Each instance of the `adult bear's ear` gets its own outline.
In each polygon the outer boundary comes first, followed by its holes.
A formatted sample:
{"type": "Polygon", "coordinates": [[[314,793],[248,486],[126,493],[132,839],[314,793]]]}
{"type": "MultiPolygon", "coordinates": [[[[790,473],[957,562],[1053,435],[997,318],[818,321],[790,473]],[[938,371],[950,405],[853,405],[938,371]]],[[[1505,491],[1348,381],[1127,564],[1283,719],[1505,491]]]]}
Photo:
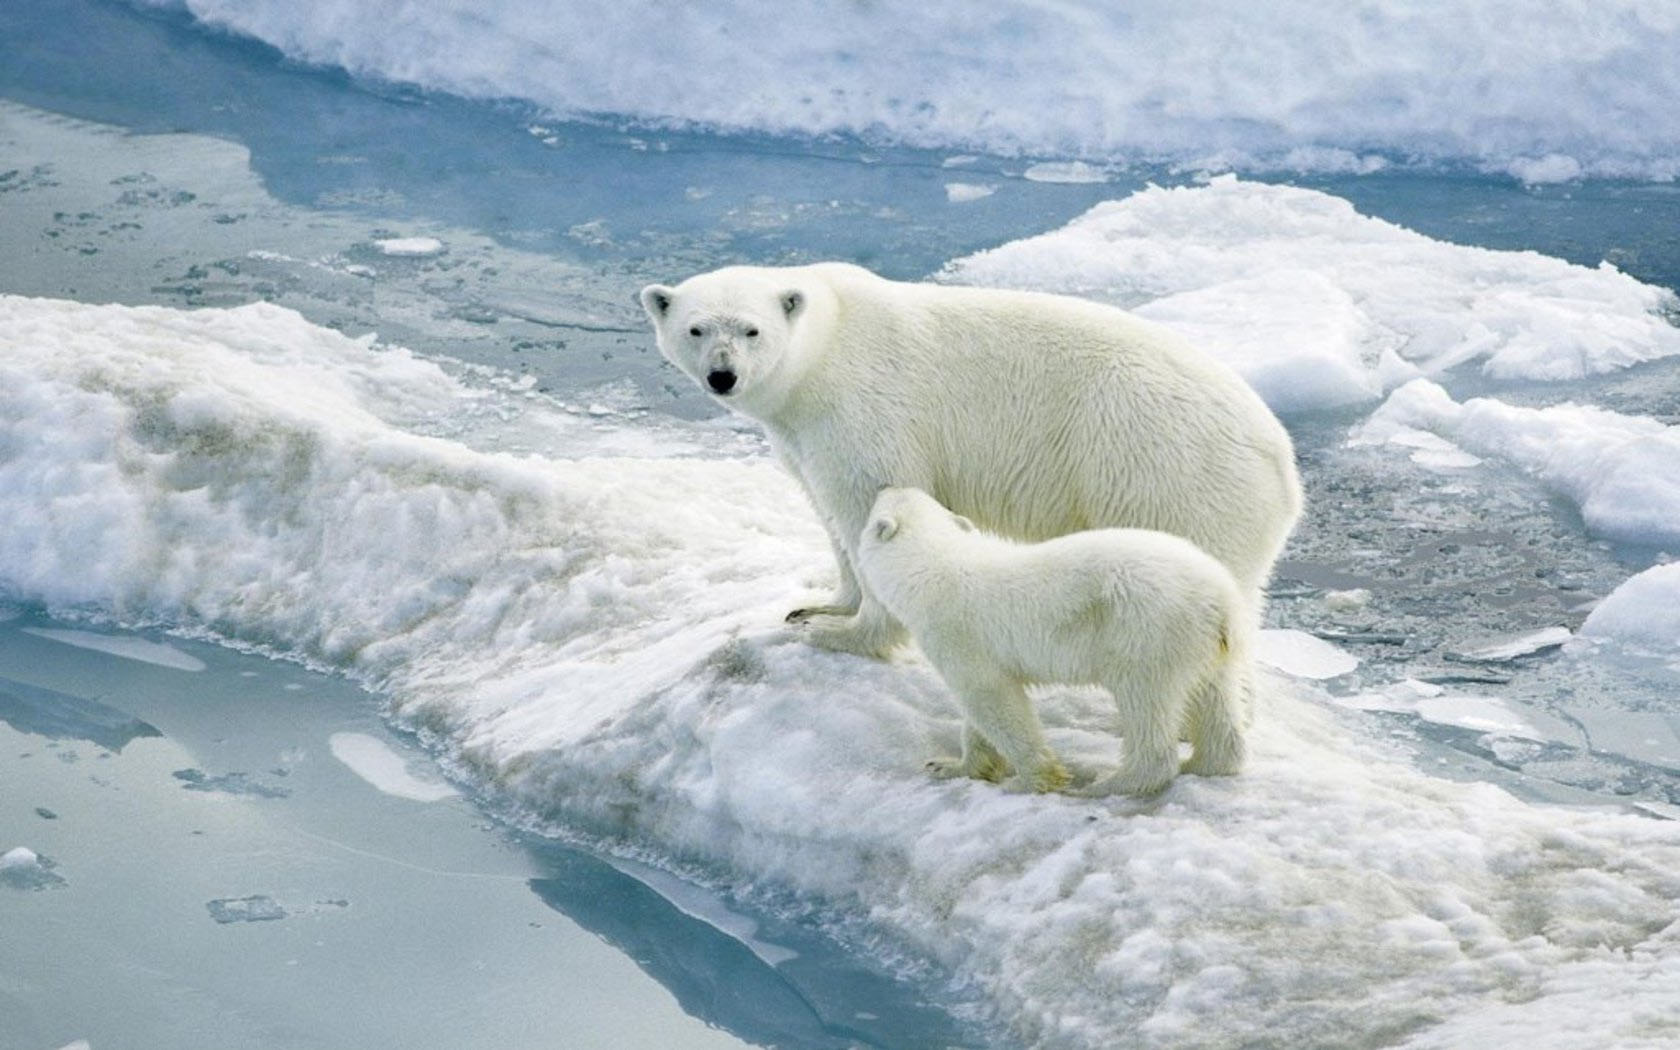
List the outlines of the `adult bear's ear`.
{"type": "Polygon", "coordinates": [[[791,320],[802,310],[805,304],[805,297],[803,293],[797,290],[789,290],[782,293],[780,297],[780,303],[786,318],[791,320]]]}
{"type": "Polygon", "coordinates": [[[964,516],[952,514],[952,520],[961,531],[970,532],[976,531],[976,526],[971,520],[964,516]]]}
{"type": "Polygon", "coordinates": [[[663,320],[669,311],[674,295],[673,290],[663,285],[651,284],[642,289],[639,296],[642,305],[649,316],[656,323],[663,320]]]}
{"type": "Polygon", "coordinates": [[[899,526],[897,520],[889,516],[883,516],[873,520],[869,527],[876,541],[890,540],[897,532],[899,526]]]}

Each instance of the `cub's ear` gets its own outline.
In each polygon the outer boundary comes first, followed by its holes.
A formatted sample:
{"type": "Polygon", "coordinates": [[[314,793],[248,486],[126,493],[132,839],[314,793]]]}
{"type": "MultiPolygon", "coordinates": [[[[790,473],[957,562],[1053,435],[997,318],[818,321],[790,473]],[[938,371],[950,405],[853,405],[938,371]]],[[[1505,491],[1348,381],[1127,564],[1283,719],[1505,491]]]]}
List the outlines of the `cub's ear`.
{"type": "Polygon", "coordinates": [[[888,516],[883,516],[873,520],[869,528],[876,541],[889,541],[898,531],[899,524],[895,518],[888,516]]]}
{"type": "Polygon", "coordinates": [[[976,526],[971,520],[964,516],[952,514],[952,519],[955,525],[961,530],[967,532],[971,532],[976,531],[976,526]]]}
{"type": "Polygon", "coordinates": [[[790,320],[796,316],[803,308],[805,304],[805,297],[803,293],[797,290],[789,290],[782,293],[780,297],[780,303],[786,318],[790,320]]]}
{"type": "Polygon", "coordinates": [[[673,290],[663,285],[652,284],[643,288],[639,294],[640,302],[652,321],[657,323],[663,320],[668,312],[674,297],[673,290]]]}

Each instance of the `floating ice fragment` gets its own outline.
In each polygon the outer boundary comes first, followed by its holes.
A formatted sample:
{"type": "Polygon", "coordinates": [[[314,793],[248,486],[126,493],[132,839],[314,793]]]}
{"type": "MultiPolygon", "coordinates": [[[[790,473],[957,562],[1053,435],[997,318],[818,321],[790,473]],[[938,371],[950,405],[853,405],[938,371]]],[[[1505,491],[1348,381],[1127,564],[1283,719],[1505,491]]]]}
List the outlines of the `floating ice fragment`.
{"type": "Polygon", "coordinates": [[[373,243],[383,255],[401,257],[424,257],[443,253],[444,245],[439,239],[428,237],[396,238],[376,239],[373,243]]]}
{"type": "Polygon", "coordinates": [[[1449,658],[1458,661],[1496,663],[1509,661],[1562,646],[1574,636],[1567,627],[1555,626],[1496,641],[1492,641],[1464,651],[1447,654],[1449,658]]]}
{"type": "Polygon", "coordinates": [[[1497,698],[1458,694],[1444,695],[1422,698],[1417,701],[1416,712],[1423,720],[1440,725],[1451,726],[1502,736],[1512,736],[1539,741],[1551,739],[1527,718],[1497,698]]]}
{"type": "Polygon", "coordinates": [[[452,786],[439,780],[419,777],[410,771],[406,762],[384,741],[366,734],[349,732],[331,734],[328,743],[332,754],[355,774],[385,794],[423,802],[432,802],[459,794],[452,786]]]}
{"type": "Polygon", "coordinates": [[[0,871],[37,867],[39,863],[39,856],[32,850],[26,847],[19,846],[12,849],[0,856],[0,871]]]}
{"type": "Polygon", "coordinates": [[[1356,588],[1355,589],[1327,591],[1324,595],[1324,601],[1327,609],[1333,613],[1343,614],[1360,610],[1368,605],[1372,596],[1368,589],[1356,588]]]}
{"type": "Polygon", "coordinates": [[[1256,656],[1258,661],[1293,677],[1317,680],[1333,678],[1354,670],[1359,664],[1359,659],[1341,648],[1303,631],[1292,629],[1269,629],[1261,631],[1256,656]]]}
{"type": "Polygon", "coordinates": [[[287,912],[273,898],[263,895],[248,896],[250,897],[218,899],[207,902],[206,907],[213,920],[220,924],[269,921],[287,918],[287,912]]]}
{"type": "Polygon", "coordinates": [[[1103,183],[1111,180],[1111,174],[1107,169],[1076,160],[1065,162],[1042,162],[1031,165],[1022,173],[1026,179],[1038,182],[1076,184],[1103,183]]]}
{"type": "Polygon", "coordinates": [[[965,203],[985,198],[995,193],[995,187],[990,185],[956,182],[944,184],[947,197],[949,203],[965,203]]]}
{"type": "Polygon", "coordinates": [[[1582,724],[1592,751],[1622,756],[1675,772],[1680,772],[1680,716],[1657,712],[1640,712],[1596,709],[1574,706],[1569,709],[1570,715],[1582,724]]]}
{"type": "Polygon", "coordinates": [[[49,859],[26,847],[18,846],[0,856],[0,885],[21,890],[40,890],[62,886],[65,880],[52,870],[56,865],[49,859]]]}
{"type": "Polygon", "coordinates": [[[77,630],[24,627],[23,632],[76,647],[92,650],[118,657],[189,672],[201,672],[207,667],[204,662],[168,644],[151,642],[137,637],[113,635],[77,630]]]}

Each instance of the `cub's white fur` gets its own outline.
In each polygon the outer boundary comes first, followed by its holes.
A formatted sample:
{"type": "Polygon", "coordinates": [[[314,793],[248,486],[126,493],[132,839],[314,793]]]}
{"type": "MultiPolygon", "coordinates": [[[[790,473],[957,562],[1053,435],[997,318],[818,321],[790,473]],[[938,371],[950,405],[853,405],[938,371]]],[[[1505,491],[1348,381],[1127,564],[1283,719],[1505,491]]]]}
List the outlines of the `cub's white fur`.
{"type": "Polygon", "coordinates": [[[903,631],[856,576],[856,543],[876,493],[885,486],[916,486],[990,531],[1025,542],[1111,526],[1157,529],[1189,538],[1229,566],[1255,613],[1271,568],[1300,511],[1301,497],[1290,438],[1266,406],[1236,374],[1165,329],[1106,305],[1051,295],[888,281],[855,266],[832,263],[795,268],[732,267],[692,277],[674,288],[651,284],[640,293],[664,355],[724,405],[762,422],[780,459],[802,483],[831,537],[841,582],[829,605],[793,612],[814,645],[880,656],[902,640],[903,631]]]}
{"type": "Polygon", "coordinates": [[[1147,795],[1163,790],[1179,771],[1178,740],[1189,739],[1193,750],[1183,770],[1206,775],[1235,774],[1243,761],[1252,618],[1237,584],[1222,564],[1184,539],[1151,530],[1107,529],[1076,533],[1037,544],[1019,544],[983,533],[918,489],[889,488],[880,493],[859,539],[859,566],[867,586],[909,629],[959,700],[966,716],[962,756],[928,763],[935,775],[999,779],[1011,768],[1007,789],[1044,792],[1065,786],[1069,776],[1048,746],[1023,686],[1035,683],[1100,684],[1114,695],[1125,745],[1119,769],[1088,789],[1089,793],[1147,795]]]}

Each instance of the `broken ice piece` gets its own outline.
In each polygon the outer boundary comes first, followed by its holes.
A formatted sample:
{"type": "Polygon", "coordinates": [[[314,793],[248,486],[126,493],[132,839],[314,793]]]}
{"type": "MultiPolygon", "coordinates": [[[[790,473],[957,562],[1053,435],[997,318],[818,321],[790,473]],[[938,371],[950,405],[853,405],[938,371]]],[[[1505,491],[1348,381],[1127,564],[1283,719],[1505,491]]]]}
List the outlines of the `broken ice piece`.
{"type": "Polygon", "coordinates": [[[218,899],[207,902],[206,907],[213,920],[220,924],[279,920],[286,918],[287,913],[273,898],[261,895],[239,898],[218,899]]]}
{"type": "Polygon", "coordinates": [[[1506,662],[1559,647],[1574,637],[1567,627],[1555,626],[1513,637],[1492,641],[1465,651],[1443,653],[1444,658],[1458,662],[1495,663],[1506,662]]]}

